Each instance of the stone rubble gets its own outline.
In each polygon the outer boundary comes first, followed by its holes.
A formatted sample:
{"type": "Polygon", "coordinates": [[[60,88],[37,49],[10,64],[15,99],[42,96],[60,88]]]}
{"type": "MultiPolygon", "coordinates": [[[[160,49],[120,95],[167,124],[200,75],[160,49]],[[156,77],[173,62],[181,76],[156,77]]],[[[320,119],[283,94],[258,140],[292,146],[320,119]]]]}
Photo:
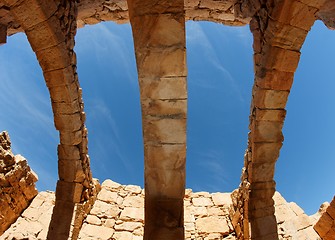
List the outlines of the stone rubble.
{"type": "MultiPolygon", "coordinates": [[[[130,185],[122,185],[110,180],[105,180],[102,184],[98,197],[92,209],[85,219],[78,238],[84,240],[142,240],[144,231],[144,190],[138,186],[130,185]]],[[[185,240],[236,240],[235,233],[232,222],[229,216],[229,210],[232,204],[231,193],[220,193],[194,192],[190,189],[186,189],[184,203],[184,214],[185,240]]],[[[0,237],[0,240],[24,239],[35,240],[42,240],[46,238],[53,207],[55,202],[55,197],[53,192],[41,192],[34,199],[30,205],[23,213],[19,219],[0,237]]],[[[277,219],[279,240],[315,240],[320,239],[312,227],[320,217],[321,213],[311,216],[307,216],[299,206],[293,202],[288,203],[277,191],[273,197],[275,204],[275,214],[277,219]]]]}
{"type": "Polygon", "coordinates": [[[13,155],[11,148],[11,144],[9,136],[7,132],[1,132],[0,135],[0,235],[14,222],[29,205],[31,201],[38,193],[35,187],[35,183],[38,179],[37,175],[29,167],[25,158],[20,155],[13,155]]]}

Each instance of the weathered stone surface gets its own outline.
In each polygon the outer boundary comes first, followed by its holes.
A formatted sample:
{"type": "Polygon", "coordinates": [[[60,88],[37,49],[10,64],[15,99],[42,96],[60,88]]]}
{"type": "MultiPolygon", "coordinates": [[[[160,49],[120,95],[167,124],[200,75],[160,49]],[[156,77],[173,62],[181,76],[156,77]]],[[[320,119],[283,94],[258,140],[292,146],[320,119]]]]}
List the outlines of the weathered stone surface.
{"type": "Polygon", "coordinates": [[[334,239],[335,235],[335,217],[334,219],[335,213],[335,196],[333,199],[323,212],[324,213],[320,213],[320,219],[315,223],[314,228],[315,230],[322,239],[327,240],[334,239]]]}
{"type": "Polygon", "coordinates": [[[229,228],[227,224],[226,222],[225,224],[225,218],[223,217],[215,217],[211,216],[213,217],[208,217],[198,218],[196,221],[196,226],[199,232],[202,233],[209,233],[207,234],[214,233],[220,233],[224,235],[228,235],[229,233],[229,228]]]}
{"type": "MultiPolygon", "coordinates": [[[[140,187],[132,185],[125,186],[114,182],[110,180],[106,180],[102,185],[102,192],[110,191],[114,193],[123,199],[122,204],[117,205],[113,202],[105,202],[100,198],[104,196],[99,194],[93,208],[87,216],[80,231],[78,239],[119,239],[124,240],[129,239],[136,240],[143,239],[144,227],[143,215],[144,209],[144,196],[140,187]],[[124,205],[132,202],[137,202],[130,207],[124,205]]],[[[229,214],[225,209],[229,209],[231,202],[229,193],[216,193],[200,192],[194,193],[189,190],[184,200],[184,217],[185,239],[236,239],[236,237],[229,214]],[[212,199],[214,204],[206,206],[197,207],[192,204],[200,198],[212,199]]],[[[33,239],[37,238],[42,240],[46,239],[48,227],[51,217],[53,207],[55,203],[55,197],[54,193],[48,192],[41,192],[35,197],[33,201],[20,217],[0,238],[6,240],[16,237],[33,239]]],[[[310,221],[314,220],[303,213],[296,214],[298,208],[292,203],[288,203],[277,191],[274,196],[279,238],[280,240],[289,239],[308,239],[313,240],[318,239],[317,234],[313,229],[310,221]]]]}
{"type": "MultiPolygon", "coordinates": [[[[7,132],[1,132],[0,135],[0,235],[13,223],[28,206],[31,201],[37,194],[37,190],[35,187],[35,183],[38,179],[37,175],[30,169],[25,158],[20,155],[14,156],[11,149],[11,142],[7,132]]],[[[34,217],[29,214],[29,217],[34,217]]]]}
{"type": "MultiPolygon", "coordinates": [[[[276,234],[274,216],[275,208],[281,213],[276,222],[289,226],[294,237],[303,238],[307,236],[301,229],[311,229],[311,221],[295,204],[273,206],[274,187],[268,187],[266,183],[272,183],[276,161],[283,141],[282,128],[285,117],[285,107],[293,80],[293,76],[300,60],[300,50],[308,32],[316,19],[321,19],[330,27],[334,26],[335,6],[331,0],[270,1],[266,2],[254,1],[178,0],[170,1],[128,0],[130,17],[133,31],[141,95],[145,152],[146,208],[148,218],[146,222],[148,233],[146,239],[183,238],[183,204],[185,180],[187,91],[186,84],[185,19],[214,21],[234,25],[247,24],[251,17],[250,28],[254,37],[255,82],[252,95],[249,143],[245,160],[240,191],[234,197],[234,208],[231,215],[238,239],[253,237],[272,239],[276,234]],[[160,225],[155,231],[148,230],[152,224],[160,225]],[[261,225],[268,223],[271,229],[264,231],[261,225]],[[293,234],[297,228],[299,233],[293,234]]],[[[0,43],[4,43],[7,35],[24,30],[41,66],[50,93],[56,129],[60,131],[60,145],[58,153],[59,180],[56,195],[55,220],[50,229],[63,228],[49,234],[53,237],[69,229],[71,218],[75,216],[73,232],[78,232],[84,215],[88,212],[97,192],[93,187],[92,175],[90,171],[82,96],[76,71],[76,55],[73,50],[77,21],[81,26],[108,20],[128,22],[128,5],[126,1],[83,0],[77,5],[77,1],[53,1],[5,0],[0,3],[0,43]],[[64,222],[59,220],[63,213],[67,213],[78,208],[76,215],[69,214],[64,222]]],[[[95,215],[89,215],[87,223],[108,226],[122,226],[136,220],[143,221],[141,217],[133,218],[142,204],[142,190],[135,186],[124,187],[108,182],[110,189],[103,189],[99,197],[100,207],[92,210],[95,215]],[[107,221],[109,214],[122,217],[121,222],[107,221]],[[105,210],[103,204],[113,204],[112,211],[105,210]],[[118,193],[110,191],[118,188],[118,193]],[[127,200],[130,195],[133,199],[127,200]]],[[[27,167],[23,160],[6,153],[0,166],[0,187],[7,193],[10,186],[22,188],[22,194],[13,194],[9,197],[16,200],[11,204],[1,199],[1,203],[10,221],[27,206],[36,193],[33,183],[37,180],[33,173],[28,173],[26,179],[21,180],[27,167]],[[16,160],[20,162],[20,169],[6,171],[6,166],[13,166],[16,160]]],[[[187,207],[194,203],[186,220],[210,216],[226,216],[229,207],[216,208],[226,204],[225,200],[199,193],[186,201],[187,207]]],[[[133,238],[128,232],[118,231],[113,238],[133,238]]],[[[333,238],[333,227],[327,233],[323,232],[325,240],[333,238]]],[[[221,237],[216,233],[205,236],[208,240],[221,237]]],[[[330,209],[324,213],[333,219],[335,210],[330,209]]],[[[188,237],[193,239],[199,236],[189,233],[188,237]]],[[[27,213],[26,219],[35,218],[27,213]]],[[[193,229],[192,224],[188,224],[188,229],[193,229]]]]}

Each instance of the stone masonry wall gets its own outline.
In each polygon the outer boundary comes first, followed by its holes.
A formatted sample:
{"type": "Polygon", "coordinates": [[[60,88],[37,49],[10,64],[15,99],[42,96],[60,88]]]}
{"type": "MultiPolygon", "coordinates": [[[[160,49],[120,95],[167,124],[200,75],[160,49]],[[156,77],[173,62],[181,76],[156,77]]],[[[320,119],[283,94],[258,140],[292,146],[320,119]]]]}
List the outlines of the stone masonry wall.
{"type": "Polygon", "coordinates": [[[29,167],[25,158],[20,155],[14,156],[11,149],[11,144],[9,136],[7,132],[1,132],[0,135],[0,235],[14,222],[29,205],[31,201],[38,193],[35,187],[35,183],[37,180],[37,176],[29,167]]]}
{"type": "Polygon", "coordinates": [[[334,197],[330,204],[322,215],[319,220],[315,225],[314,228],[316,232],[320,235],[321,239],[326,240],[331,240],[335,239],[335,197],[334,197]]]}
{"type": "MultiPolygon", "coordinates": [[[[130,185],[122,185],[107,179],[102,184],[102,188],[92,209],[85,219],[78,239],[87,240],[142,240],[144,229],[144,190],[138,186],[130,185]]],[[[229,209],[232,204],[230,193],[221,193],[193,192],[189,188],[185,192],[184,206],[185,210],[184,223],[186,240],[233,240],[237,239],[232,226],[232,222],[229,218],[229,209]]],[[[20,218],[0,237],[0,240],[25,239],[33,240],[40,239],[46,239],[48,226],[51,218],[52,208],[54,206],[55,198],[53,192],[41,192],[34,199],[28,209],[24,211],[20,218]]],[[[275,207],[278,230],[280,240],[315,240],[320,239],[317,234],[313,229],[313,225],[318,220],[320,213],[312,216],[307,216],[300,207],[293,202],[288,203],[277,191],[274,196],[275,207]]]]}

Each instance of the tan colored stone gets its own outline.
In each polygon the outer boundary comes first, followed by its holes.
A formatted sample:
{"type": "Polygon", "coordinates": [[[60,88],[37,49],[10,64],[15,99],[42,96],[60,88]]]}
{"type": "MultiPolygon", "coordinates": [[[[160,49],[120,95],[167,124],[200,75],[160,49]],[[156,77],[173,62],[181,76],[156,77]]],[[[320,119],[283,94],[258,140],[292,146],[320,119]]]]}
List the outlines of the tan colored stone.
{"type": "Polygon", "coordinates": [[[96,225],[100,226],[101,225],[101,221],[97,216],[93,215],[88,215],[86,218],[86,222],[89,224],[96,225]]]}
{"type": "Polygon", "coordinates": [[[122,205],[126,207],[145,208],[144,207],[144,198],[139,196],[128,196],[130,197],[126,197],[123,202],[122,205]]]}
{"type": "Polygon", "coordinates": [[[101,185],[102,188],[105,188],[110,190],[114,190],[122,188],[122,185],[113,181],[109,179],[105,180],[101,185]]]}
{"type": "Polygon", "coordinates": [[[193,198],[192,201],[193,205],[198,207],[209,206],[213,206],[213,204],[210,198],[201,197],[199,198],[193,198]]]}
{"type": "Polygon", "coordinates": [[[121,212],[120,219],[123,220],[127,221],[131,220],[143,222],[144,220],[144,209],[137,208],[131,207],[125,207],[123,211],[121,212]]]}
{"type": "Polygon", "coordinates": [[[253,125],[253,129],[252,136],[254,142],[282,142],[283,140],[282,128],[283,124],[282,122],[268,121],[255,121],[253,125]]]}
{"type": "Polygon", "coordinates": [[[143,131],[145,132],[144,139],[145,142],[163,143],[170,144],[184,144],[186,141],[186,119],[161,118],[145,117],[143,120],[143,131]]]}
{"type": "Polygon", "coordinates": [[[219,206],[228,206],[232,204],[232,199],[231,201],[230,193],[213,193],[212,196],[212,198],[214,205],[219,206]]]}
{"type": "Polygon", "coordinates": [[[115,222],[115,220],[113,219],[106,219],[104,224],[103,225],[110,228],[114,228],[115,222]]]}
{"type": "Polygon", "coordinates": [[[286,105],[289,93],[288,91],[269,90],[265,89],[258,88],[254,88],[253,98],[253,103],[257,108],[268,109],[284,109],[286,105]]]}
{"type": "Polygon", "coordinates": [[[110,238],[114,234],[114,230],[112,228],[108,228],[103,226],[89,225],[91,224],[84,223],[80,234],[79,239],[83,239],[92,238],[98,240],[104,240],[110,238]]]}
{"type": "Polygon", "coordinates": [[[132,234],[130,232],[124,231],[118,231],[114,232],[112,239],[115,240],[132,240],[133,238],[132,239],[132,234]]]}
{"type": "Polygon", "coordinates": [[[90,213],[90,214],[95,215],[99,217],[103,217],[112,218],[116,217],[119,215],[120,211],[119,207],[116,205],[109,204],[105,202],[98,200],[97,200],[94,205],[90,213]]]}
{"type": "Polygon", "coordinates": [[[107,188],[101,188],[103,189],[99,192],[98,197],[99,200],[109,203],[117,203],[117,200],[119,196],[118,195],[116,192],[112,192],[105,189],[107,188]]]}
{"type": "Polygon", "coordinates": [[[292,202],[291,203],[290,201],[289,206],[296,215],[299,216],[303,214],[304,214],[304,212],[296,203],[292,202]]]}
{"type": "Polygon", "coordinates": [[[143,224],[139,222],[124,222],[120,224],[116,224],[114,227],[115,230],[118,231],[124,231],[133,232],[135,229],[143,227],[143,224]]]}
{"type": "Polygon", "coordinates": [[[229,228],[227,224],[222,224],[227,222],[226,221],[225,218],[221,217],[215,217],[212,216],[208,217],[198,218],[196,221],[196,229],[201,233],[220,233],[228,235],[229,231],[229,228]]]}
{"type": "Polygon", "coordinates": [[[142,190],[141,187],[133,185],[127,185],[126,187],[125,185],[125,190],[130,192],[131,193],[136,194],[140,194],[142,190]]]}

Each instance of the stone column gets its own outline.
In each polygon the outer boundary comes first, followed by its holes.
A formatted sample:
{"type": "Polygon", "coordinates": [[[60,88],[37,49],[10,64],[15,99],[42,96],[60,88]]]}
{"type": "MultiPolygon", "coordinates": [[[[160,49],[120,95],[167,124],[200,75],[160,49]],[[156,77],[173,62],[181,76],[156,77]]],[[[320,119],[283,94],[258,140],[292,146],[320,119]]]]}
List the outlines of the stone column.
{"type": "Polygon", "coordinates": [[[236,220],[235,225],[242,228],[238,239],[278,239],[276,219],[274,213],[274,202],[272,198],[275,191],[275,183],[274,179],[275,165],[284,139],[282,129],[286,113],[285,108],[293,81],[294,75],[300,59],[300,50],[308,33],[316,18],[316,14],[321,5],[321,1],[294,1],[290,0],[274,1],[251,0],[249,1],[240,1],[236,6],[236,12],[243,17],[251,17],[250,28],[253,34],[254,40],[253,46],[254,50],[255,76],[255,82],[253,88],[250,121],[250,130],[248,146],[242,178],[242,183],[237,197],[240,205],[236,204],[235,211],[240,215],[235,215],[236,220]]]}
{"type": "Polygon", "coordinates": [[[180,0],[128,0],[130,20],[132,26],[136,56],[141,99],[145,160],[145,228],[144,239],[184,239],[183,214],[183,200],[185,188],[186,131],[187,94],[186,85],[186,63],[184,2],[180,0]]]}
{"type": "Polygon", "coordinates": [[[56,201],[47,239],[68,239],[72,228],[72,238],[75,239],[79,231],[85,212],[89,211],[90,202],[95,193],[90,169],[87,145],[87,130],[85,126],[85,115],[83,108],[82,96],[76,71],[76,56],[73,50],[76,31],[77,4],[75,0],[67,1],[68,0],[46,1],[40,0],[28,1],[6,0],[6,4],[10,8],[10,12],[25,31],[31,46],[36,55],[43,72],[50,95],[54,118],[55,127],[60,132],[60,143],[58,147],[58,167],[59,179],[56,190],[56,201]]]}

